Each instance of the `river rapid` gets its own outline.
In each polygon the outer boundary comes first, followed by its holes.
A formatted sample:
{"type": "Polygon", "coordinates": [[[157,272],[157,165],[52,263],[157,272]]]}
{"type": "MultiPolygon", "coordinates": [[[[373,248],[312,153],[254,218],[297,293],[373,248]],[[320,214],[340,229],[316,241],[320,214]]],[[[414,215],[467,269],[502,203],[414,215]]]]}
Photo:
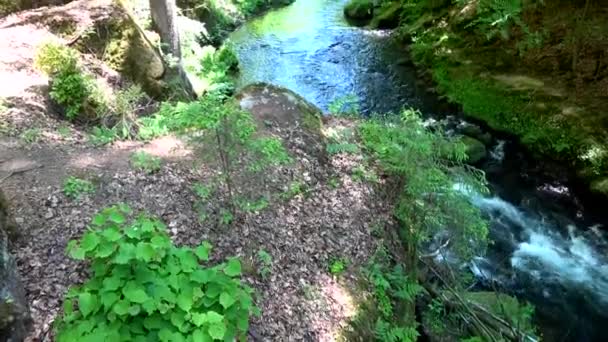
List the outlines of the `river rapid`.
{"type": "MultiPolygon", "coordinates": [[[[470,269],[478,277],[481,289],[495,286],[535,305],[537,322],[541,327],[545,341],[604,341],[602,323],[608,323],[608,240],[606,236],[607,215],[589,208],[601,206],[596,203],[590,203],[577,194],[576,188],[563,173],[558,177],[527,155],[515,142],[503,137],[493,139],[488,157],[481,166],[487,174],[492,192],[487,196],[471,193],[469,198],[490,218],[492,243],[486,256],[477,258],[470,269]]],[[[405,106],[421,110],[425,117],[458,121],[463,116],[451,111],[434,96],[419,86],[415,70],[409,62],[404,48],[392,39],[389,31],[373,31],[349,26],[341,15],[345,0],[298,0],[290,6],[272,11],[247,23],[232,34],[229,40],[237,53],[241,69],[238,85],[243,86],[256,82],[266,82],[290,88],[326,112],[334,100],[353,95],[357,97],[362,114],[397,112],[405,106]]]]}

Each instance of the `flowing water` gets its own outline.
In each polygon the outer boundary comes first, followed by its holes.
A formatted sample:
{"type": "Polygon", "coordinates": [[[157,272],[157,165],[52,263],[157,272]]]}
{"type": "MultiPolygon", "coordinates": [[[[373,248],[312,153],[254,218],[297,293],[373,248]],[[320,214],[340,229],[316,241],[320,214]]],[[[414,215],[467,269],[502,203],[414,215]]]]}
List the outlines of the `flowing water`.
{"type": "MultiPolygon", "coordinates": [[[[491,219],[491,237],[494,243],[484,257],[477,258],[471,268],[485,287],[496,285],[536,304],[539,323],[545,328],[545,340],[568,341],[602,341],[602,323],[608,323],[608,242],[599,222],[606,221],[588,213],[566,183],[540,176],[532,162],[523,157],[515,144],[505,140],[497,140],[484,166],[494,192],[489,198],[470,193],[471,200],[491,219]]],[[[437,100],[416,87],[416,76],[402,47],[393,41],[387,31],[370,31],[349,26],[342,17],[342,9],[347,0],[297,0],[294,4],[271,12],[248,23],[232,34],[231,39],[241,64],[240,87],[255,82],[268,82],[291,89],[326,111],[335,99],[356,94],[363,114],[395,112],[405,106],[418,108],[427,116],[445,116],[437,110],[437,100]]]]}

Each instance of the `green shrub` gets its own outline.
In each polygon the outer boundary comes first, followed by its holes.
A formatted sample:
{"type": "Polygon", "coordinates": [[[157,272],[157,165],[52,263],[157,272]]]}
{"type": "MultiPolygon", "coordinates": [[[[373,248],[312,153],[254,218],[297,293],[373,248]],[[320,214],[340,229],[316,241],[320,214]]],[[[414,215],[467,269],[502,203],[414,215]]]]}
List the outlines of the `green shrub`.
{"type": "Polygon", "coordinates": [[[73,176],[69,176],[64,182],[63,187],[63,193],[68,197],[76,200],[80,199],[83,195],[93,193],[95,192],[95,187],[93,183],[87,180],[79,178],[73,176]]]}
{"type": "Polygon", "coordinates": [[[41,137],[41,130],[38,128],[31,128],[26,130],[21,133],[20,137],[25,143],[29,144],[33,144],[39,141],[41,137]]]}
{"type": "Polygon", "coordinates": [[[91,131],[88,136],[88,141],[94,146],[101,146],[109,144],[115,141],[117,137],[115,130],[102,126],[98,127],[94,127],[91,131]]]}
{"type": "Polygon", "coordinates": [[[155,173],[160,170],[161,166],[161,159],[147,153],[143,151],[139,151],[132,154],[131,160],[131,164],[137,169],[144,171],[149,174],[155,173]]]}
{"type": "Polygon", "coordinates": [[[54,43],[45,43],[39,47],[35,59],[35,66],[51,78],[50,97],[60,105],[65,108],[65,114],[68,119],[72,120],[76,118],[80,115],[91,96],[96,90],[95,84],[92,78],[84,73],[78,64],[78,55],[76,51],[70,48],[54,43]]]}
{"type": "Polygon", "coordinates": [[[63,69],[52,77],[50,95],[52,99],[65,108],[65,115],[70,121],[76,118],[82,113],[83,109],[93,90],[93,80],[77,69],[63,69]]]}
{"type": "Polygon", "coordinates": [[[142,214],[129,221],[130,209],[125,205],[118,205],[103,210],[91,220],[93,229],[85,233],[79,241],[70,241],[66,250],[73,259],[90,261],[91,278],[81,286],[70,288],[63,306],[64,312],[57,324],[57,342],[90,341],[226,341],[245,340],[248,328],[250,315],[259,313],[252,300],[253,290],[240,282],[241,265],[238,259],[231,259],[225,263],[213,266],[200,266],[209,260],[211,245],[205,242],[195,249],[174,246],[162,222],[142,214]]]}
{"type": "Polygon", "coordinates": [[[78,65],[78,59],[79,57],[77,52],[78,51],[57,43],[50,42],[42,44],[40,47],[38,47],[34,62],[36,67],[47,75],[52,76],[66,69],[71,70],[76,69],[78,65]]]}
{"type": "Polygon", "coordinates": [[[329,272],[333,275],[339,275],[343,273],[346,269],[348,261],[342,258],[333,258],[330,262],[329,267],[328,265],[329,272]]]}

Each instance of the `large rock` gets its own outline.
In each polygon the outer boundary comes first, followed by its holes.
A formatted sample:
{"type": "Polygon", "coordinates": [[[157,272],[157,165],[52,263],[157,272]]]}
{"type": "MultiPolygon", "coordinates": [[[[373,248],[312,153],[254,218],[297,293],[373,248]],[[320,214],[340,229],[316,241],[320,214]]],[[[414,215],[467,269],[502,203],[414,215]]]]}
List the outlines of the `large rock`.
{"type": "Polygon", "coordinates": [[[370,25],[372,28],[385,29],[391,29],[395,28],[399,25],[401,14],[402,8],[401,3],[399,1],[383,6],[379,9],[375,11],[373,20],[370,25]]]}
{"type": "Polygon", "coordinates": [[[374,6],[373,1],[369,0],[352,0],[344,7],[344,14],[346,18],[357,23],[364,24],[373,18],[374,6]]]}
{"type": "Polygon", "coordinates": [[[467,162],[471,164],[475,164],[485,158],[487,154],[487,150],[484,144],[480,141],[471,137],[467,136],[462,136],[461,141],[466,145],[466,152],[468,157],[467,162]]]}
{"type": "MultiPolygon", "coordinates": [[[[285,88],[263,83],[257,83],[245,87],[235,96],[241,108],[252,113],[263,130],[265,126],[277,127],[284,131],[292,131],[294,138],[303,140],[307,154],[317,157],[321,161],[326,160],[324,140],[322,132],[322,114],[321,110],[297,94],[285,88]]],[[[288,148],[291,143],[287,142],[288,148]]]]}
{"type": "Polygon", "coordinates": [[[164,62],[154,45],[160,39],[149,32],[145,33],[133,20],[119,4],[112,4],[100,10],[95,7],[90,8],[94,20],[86,27],[78,27],[79,32],[83,30],[91,33],[82,36],[74,46],[84,53],[92,53],[111,68],[116,71],[123,77],[141,86],[150,95],[154,97],[162,97],[167,87],[163,79],[166,70],[164,62]]]}
{"type": "Polygon", "coordinates": [[[18,342],[24,340],[30,323],[29,309],[25,297],[24,291],[19,278],[16,265],[12,256],[9,252],[9,235],[15,232],[15,227],[8,214],[8,205],[6,199],[0,190],[0,341],[18,342]]]}

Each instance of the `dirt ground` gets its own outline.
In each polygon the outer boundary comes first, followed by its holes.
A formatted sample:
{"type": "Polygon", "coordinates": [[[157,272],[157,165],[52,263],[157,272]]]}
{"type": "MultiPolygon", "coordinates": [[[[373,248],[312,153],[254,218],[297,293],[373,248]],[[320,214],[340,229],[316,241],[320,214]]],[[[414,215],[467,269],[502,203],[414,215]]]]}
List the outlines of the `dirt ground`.
{"type": "MultiPolygon", "coordinates": [[[[269,207],[259,212],[246,214],[229,227],[217,225],[218,207],[210,202],[208,220],[200,220],[199,201],[191,187],[197,182],[209,183],[214,174],[198,157],[197,151],[178,137],[168,136],[149,142],[120,142],[104,147],[94,147],[87,143],[85,130],[59,118],[48,103],[47,79],[32,67],[36,45],[49,39],[59,39],[44,25],[23,22],[22,18],[10,17],[0,21],[0,98],[5,100],[0,112],[0,186],[8,197],[14,217],[20,228],[20,235],[12,246],[30,305],[33,323],[28,341],[53,341],[52,323],[60,314],[63,296],[70,286],[87,279],[86,265],[69,259],[64,251],[68,241],[81,236],[95,213],[106,206],[120,202],[128,203],[134,210],[147,212],[162,219],[167,225],[174,242],[181,245],[196,245],[207,239],[215,246],[214,262],[235,254],[253,266],[255,254],[262,248],[272,256],[271,274],[263,279],[251,266],[244,280],[256,289],[262,316],[254,319],[250,334],[252,340],[275,341],[332,341],[355,313],[354,292],[358,292],[357,275],[360,266],[367,262],[377,246],[371,231],[388,219],[390,210],[372,186],[351,178],[351,170],[361,162],[357,156],[337,155],[324,162],[309,153],[307,142],[292,135],[298,132],[279,127],[269,128],[271,133],[282,138],[294,160],[293,164],[280,170],[274,185],[285,190],[294,182],[302,184],[305,190],[288,199],[272,201],[269,207]],[[96,192],[77,200],[68,199],[62,191],[64,179],[72,175],[90,180],[95,184],[96,192]],[[134,169],[129,162],[131,154],[140,149],[163,159],[160,172],[150,174],[134,169]],[[347,260],[347,271],[338,277],[331,275],[328,269],[331,259],[347,260]]],[[[339,120],[327,125],[340,125],[339,120]]]]}

